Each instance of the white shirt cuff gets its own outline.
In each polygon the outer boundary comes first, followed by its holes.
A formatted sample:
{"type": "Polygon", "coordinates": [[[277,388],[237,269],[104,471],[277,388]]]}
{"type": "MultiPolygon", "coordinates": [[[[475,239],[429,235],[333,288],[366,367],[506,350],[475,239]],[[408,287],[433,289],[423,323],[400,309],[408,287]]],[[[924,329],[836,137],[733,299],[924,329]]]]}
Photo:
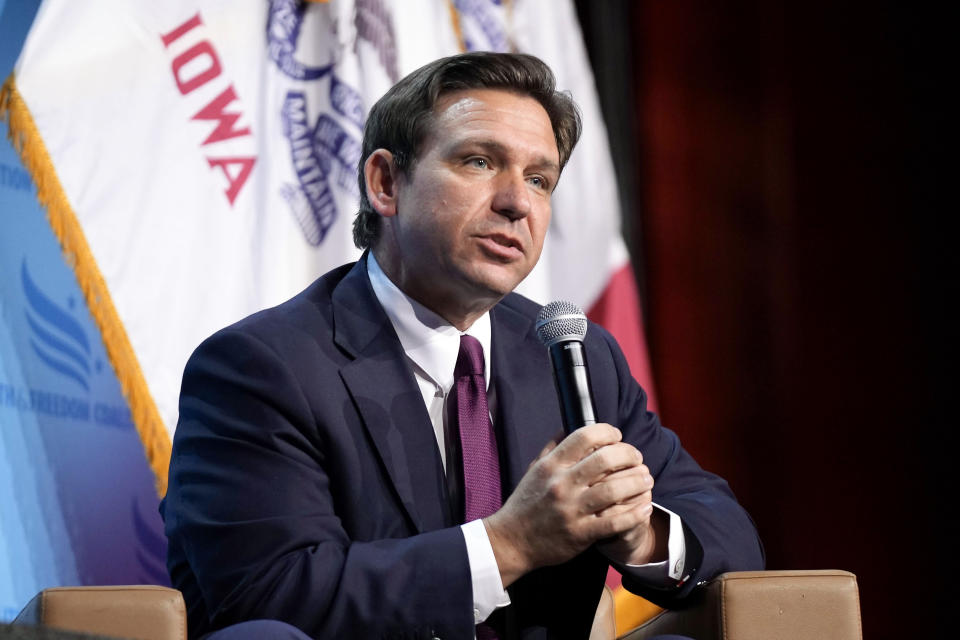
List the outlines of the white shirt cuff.
{"type": "Polygon", "coordinates": [[[475,625],[484,622],[494,610],[510,604],[509,594],[503,588],[496,559],[482,520],[475,520],[460,526],[465,540],[470,569],[473,594],[475,625]]]}
{"type": "Polygon", "coordinates": [[[682,580],[685,563],[685,556],[686,550],[682,524],[679,516],[671,511],[654,503],[654,507],[669,515],[669,530],[667,546],[668,550],[668,560],[660,562],[637,565],[628,564],[632,575],[657,586],[671,586],[682,580]]]}

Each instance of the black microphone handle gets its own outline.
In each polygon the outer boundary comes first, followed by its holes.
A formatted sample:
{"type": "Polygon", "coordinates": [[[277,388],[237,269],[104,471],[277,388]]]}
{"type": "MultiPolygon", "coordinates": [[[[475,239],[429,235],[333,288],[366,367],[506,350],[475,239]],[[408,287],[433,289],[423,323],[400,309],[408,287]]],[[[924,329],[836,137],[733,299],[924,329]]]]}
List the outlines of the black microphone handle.
{"type": "Polygon", "coordinates": [[[557,343],[549,347],[550,358],[553,366],[555,382],[560,402],[565,432],[568,434],[578,428],[596,423],[592,393],[590,387],[586,361],[582,341],[570,340],[557,343]]]}

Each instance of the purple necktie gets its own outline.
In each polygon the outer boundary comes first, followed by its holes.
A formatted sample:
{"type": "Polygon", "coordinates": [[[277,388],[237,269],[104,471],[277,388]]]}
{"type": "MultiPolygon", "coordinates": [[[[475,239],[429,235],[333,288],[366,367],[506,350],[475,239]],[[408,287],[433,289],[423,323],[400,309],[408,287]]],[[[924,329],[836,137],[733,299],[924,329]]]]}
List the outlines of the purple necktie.
{"type": "Polygon", "coordinates": [[[485,517],[497,511],[502,505],[499,459],[496,440],[490,417],[487,401],[483,351],[480,342],[472,336],[461,335],[460,349],[454,373],[457,398],[458,423],[462,454],[464,485],[464,512],[465,522],[485,517]]]}
{"type": "MultiPolygon", "coordinates": [[[[498,450],[487,402],[483,347],[476,338],[463,334],[460,341],[460,348],[454,374],[457,397],[457,409],[463,468],[464,506],[464,521],[468,522],[488,516],[498,510],[502,505],[498,450]]],[[[476,636],[478,640],[495,640],[499,637],[492,628],[482,623],[476,626],[476,636]]]]}

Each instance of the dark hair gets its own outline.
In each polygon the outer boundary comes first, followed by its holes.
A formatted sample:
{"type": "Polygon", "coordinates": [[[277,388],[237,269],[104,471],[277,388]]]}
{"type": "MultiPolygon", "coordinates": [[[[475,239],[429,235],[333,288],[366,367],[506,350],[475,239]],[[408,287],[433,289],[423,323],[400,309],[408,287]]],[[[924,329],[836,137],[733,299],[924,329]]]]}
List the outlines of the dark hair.
{"type": "Polygon", "coordinates": [[[366,122],[358,174],[360,205],[353,227],[354,243],[361,249],[371,246],[377,239],[381,221],[366,195],[364,164],[373,151],[380,148],[388,149],[393,155],[395,167],[402,172],[412,172],[421,145],[425,138],[434,115],[434,108],[439,98],[448,93],[468,89],[502,89],[530,96],[542,105],[549,116],[559,152],[560,168],[564,167],[580,135],[581,127],[579,111],[569,94],[557,91],[554,74],[543,61],[531,55],[482,52],[472,52],[436,60],[407,75],[389,90],[372,108],[366,122]]]}

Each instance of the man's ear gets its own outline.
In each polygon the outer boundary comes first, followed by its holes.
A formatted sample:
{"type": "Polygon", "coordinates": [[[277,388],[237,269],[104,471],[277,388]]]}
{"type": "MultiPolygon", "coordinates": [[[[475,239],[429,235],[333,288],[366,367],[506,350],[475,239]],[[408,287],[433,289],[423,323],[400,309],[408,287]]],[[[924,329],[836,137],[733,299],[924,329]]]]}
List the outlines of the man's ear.
{"type": "Polygon", "coordinates": [[[397,214],[397,203],[398,171],[393,161],[393,155],[390,151],[381,148],[372,152],[365,161],[363,169],[366,187],[367,197],[371,205],[378,214],[384,217],[391,217],[397,214]]]}

